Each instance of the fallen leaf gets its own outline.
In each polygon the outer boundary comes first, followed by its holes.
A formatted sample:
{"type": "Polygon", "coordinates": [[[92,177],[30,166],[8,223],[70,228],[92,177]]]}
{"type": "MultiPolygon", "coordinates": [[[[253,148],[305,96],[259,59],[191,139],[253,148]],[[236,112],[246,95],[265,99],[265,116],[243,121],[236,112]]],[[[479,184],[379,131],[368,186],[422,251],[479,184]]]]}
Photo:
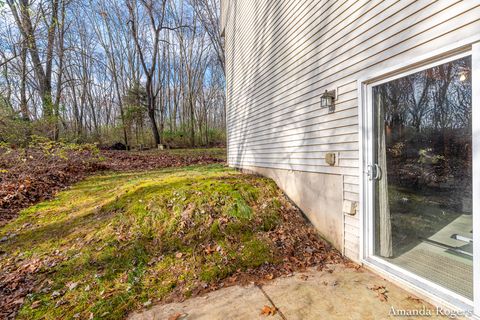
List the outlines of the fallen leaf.
{"type": "Polygon", "coordinates": [[[128,275],[126,272],[124,273],[120,276],[120,282],[122,283],[126,283],[128,280],[128,275]]]}
{"type": "Polygon", "coordinates": [[[271,307],[267,305],[265,305],[262,309],[260,315],[263,315],[268,316],[272,315],[272,316],[276,314],[277,309],[275,307],[271,307]]]}
{"type": "Polygon", "coordinates": [[[381,285],[374,285],[369,287],[367,287],[371,290],[376,292],[378,297],[380,301],[385,302],[389,301],[388,300],[387,292],[388,292],[385,286],[381,285]]]}
{"type": "Polygon", "coordinates": [[[265,276],[265,279],[267,280],[271,280],[275,277],[274,276],[273,274],[269,274],[265,276]]]}
{"type": "Polygon", "coordinates": [[[67,301],[66,301],[62,299],[58,301],[57,302],[55,305],[56,309],[57,308],[63,305],[67,304],[67,301]]]}
{"type": "Polygon", "coordinates": [[[422,299],[412,296],[408,296],[407,299],[408,300],[419,303],[422,303],[423,302],[422,299]]]}
{"type": "Polygon", "coordinates": [[[175,257],[178,259],[182,258],[183,254],[181,252],[177,252],[179,253],[176,253],[175,257]]]}
{"type": "Polygon", "coordinates": [[[353,268],[351,269],[359,270],[361,267],[362,266],[353,262],[347,262],[346,264],[345,262],[345,266],[348,268],[353,268]]]}
{"type": "Polygon", "coordinates": [[[37,301],[32,302],[31,307],[31,309],[35,309],[39,307],[41,305],[41,301],[37,300],[37,301]]]}
{"type": "Polygon", "coordinates": [[[377,295],[380,301],[385,302],[389,301],[388,300],[388,298],[386,294],[384,293],[378,293],[378,295],[377,295]]]}
{"type": "Polygon", "coordinates": [[[175,314],[174,314],[170,316],[169,316],[168,320],[176,320],[181,319],[179,318],[183,316],[183,314],[181,313],[177,313],[175,314]]]}
{"type": "Polygon", "coordinates": [[[385,286],[379,285],[370,285],[372,286],[367,286],[367,288],[373,291],[377,291],[383,289],[385,289],[385,286]]]}
{"type": "Polygon", "coordinates": [[[149,300],[144,303],[143,304],[144,307],[150,307],[148,306],[152,305],[152,301],[150,300],[149,300]]]}
{"type": "Polygon", "coordinates": [[[68,283],[67,286],[70,291],[75,289],[78,285],[78,282],[70,282],[72,283],[68,283]]]}
{"type": "Polygon", "coordinates": [[[215,250],[212,246],[208,245],[205,249],[204,251],[206,255],[209,255],[215,252],[215,250]]]}

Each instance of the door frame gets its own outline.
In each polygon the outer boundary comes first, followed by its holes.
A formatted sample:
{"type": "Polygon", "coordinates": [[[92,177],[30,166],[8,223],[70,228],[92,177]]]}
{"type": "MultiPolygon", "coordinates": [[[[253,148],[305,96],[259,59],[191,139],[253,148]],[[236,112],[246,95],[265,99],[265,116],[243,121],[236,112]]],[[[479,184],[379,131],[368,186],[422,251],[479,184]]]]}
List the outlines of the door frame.
{"type": "Polygon", "coordinates": [[[372,228],[373,208],[372,182],[367,177],[367,166],[373,162],[372,141],[373,125],[372,87],[385,82],[456,59],[470,55],[472,56],[472,118],[473,186],[473,226],[480,226],[480,35],[459,41],[404,62],[398,65],[369,74],[358,80],[359,104],[359,112],[360,172],[359,207],[360,231],[360,260],[363,264],[393,281],[416,293],[437,305],[451,309],[472,312],[480,318],[480,232],[473,232],[474,249],[473,268],[474,297],[473,301],[462,296],[373,255],[373,232],[372,228]]]}

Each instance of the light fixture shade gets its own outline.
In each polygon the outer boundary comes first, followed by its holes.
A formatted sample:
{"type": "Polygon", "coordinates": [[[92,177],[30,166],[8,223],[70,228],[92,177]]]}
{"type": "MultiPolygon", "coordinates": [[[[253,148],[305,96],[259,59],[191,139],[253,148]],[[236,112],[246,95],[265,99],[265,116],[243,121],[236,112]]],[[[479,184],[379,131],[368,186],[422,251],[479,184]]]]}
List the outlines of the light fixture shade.
{"type": "Polygon", "coordinates": [[[336,91],[334,90],[330,90],[332,91],[325,90],[325,92],[321,95],[320,100],[321,108],[328,108],[329,110],[329,112],[334,112],[335,108],[334,103],[335,103],[336,91]]]}

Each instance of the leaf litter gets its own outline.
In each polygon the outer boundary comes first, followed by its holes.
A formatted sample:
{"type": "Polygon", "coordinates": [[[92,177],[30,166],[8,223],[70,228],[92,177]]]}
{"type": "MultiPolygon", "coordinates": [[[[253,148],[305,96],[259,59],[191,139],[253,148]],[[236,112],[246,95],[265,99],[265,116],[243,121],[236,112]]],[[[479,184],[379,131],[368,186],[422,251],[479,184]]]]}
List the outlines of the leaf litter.
{"type": "MultiPolygon", "coordinates": [[[[306,219],[297,207],[285,199],[278,208],[278,212],[280,220],[278,224],[258,226],[266,222],[253,217],[251,228],[256,229],[260,237],[268,240],[275,252],[276,257],[275,261],[260,264],[254,267],[241,268],[224,276],[206,281],[200,281],[192,287],[188,287],[188,296],[194,296],[220,288],[232,285],[254,283],[261,284],[283,275],[290,275],[294,272],[301,271],[314,266],[320,269],[331,263],[348,263],[338,251],[320,237],[315,229],[306,219]]],[[[51,269],[72,257],[65,254],[64,249],[58,248],[53,255],[34,259],[8,256],[0,273],[0,296],[7,297],[0,302],[0,317],[6,319],[13,318],[29,293],[48,293],[50,297],[56,301],[55,307],[60,308],[69,302],[65,298],[67,292],[89,292],[95,284],[89,283],[81,290],[77,290],[82,284],[74,281],[66,283],[64,288],[57,288],[53,289],[49,279],[51,269]]],[[[180,238],[188,235],[182,231],[191,228],[211,228],[215,220],[221,231],[236,223],[234,218],[228,216],[218,217],[211,216],[205,226],[196,225],[194,220],[197,215],[210,215],[210,211],[215,209],[206,207],[199,208],[189,203],[179,216],[181,221],[179,233],[174,236],[180,238]]],[[[221,258],[221,263],[228,265],[234,261],[229,258],[222,244],[211,240],[195,245],[194,252],[201,260],[216,259],[221,258]]],[[[186,298],[185,292],[186,288],[179,282],[164,302],[181,301],[186,298]]],[[[115,232],[120,243],[133,241],[131,230],[120,228],[115,232]]],[[[179,251],[173,255],[180,262],[171,271],[181,267],[182,261],[191,255],[179,251]]],[[[146,263],[151,268],[164,260],[164,256],[153,257],[146,263]]],[[[248,210],[238,207],[232,207],[233,215],[240,214],[249,215],[248,210]]],[[[95,244],[93,237],[77,238],[84,245],[95,244]]],[[[105,291],[100,294],[103,299],[108,299],[115,295],[115,291],[105,291]]],[[[42,307],[42,301],[36,300],[30,303],[30,308],[34,309],[42,307]]],[[[225,200],[220,197],[214,200],[220,205],[226,206],[225,200]]],[[[185,196],[178,194],[178,201],[188,201],[185,196]]],[[[152,303],[158,303],[158,300],[148,300],[148,306],[152,303]]],[[[189,245],[194,239],[190,240],[186,239],[184,244],[189,245]]],[[[236,239],[227,237],[226,241],[236,241],[236,239]]],[[[15,241],[15,236],[5,241],[15,241]]],[[[146,202],[139,202],[145,206],[150,205],[146,202]]],[[[98,208],[96,212],[101,213],[103,208],[98,208]]],[[[172,201],[172,209],[177,205],[172,201]]],[[[102,276],[100,269],[97,277],[102,276]]],[[[27,230],[33,226],[26,226],[27,230]]],[[[109,313],[103,315],[108,318],[109,313]]]]}

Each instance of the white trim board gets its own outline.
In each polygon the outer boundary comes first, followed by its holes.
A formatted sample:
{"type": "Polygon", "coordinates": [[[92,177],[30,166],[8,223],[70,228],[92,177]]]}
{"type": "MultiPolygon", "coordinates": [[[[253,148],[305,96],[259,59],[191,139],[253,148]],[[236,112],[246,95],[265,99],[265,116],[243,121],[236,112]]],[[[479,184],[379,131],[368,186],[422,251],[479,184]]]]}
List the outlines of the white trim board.
{"type": "MultiPolygon", "coordinates": [[[[448,57],[460,53],[464,53],[471,50],[472,44],[480,41],[480,32],[478,35],[457,41],[447,46],[430,51],[430,52],[405,61],[399,64],[373,72],[374,73],[367,71],[359,77],[357,88],[365,84],[369,84],[373,82],[379,81],[382,79],[389,78],[404,72],[412,70],[434,62],[440,60],[448,59],[448,57]]],[[[360,98],[359,102],[363,102],[360,98]]]]}
{"type": "Polygon", "coordinates": [[[480,316],[480,160],[479,162],[480,156],[480,43],[477,43],[472,46],[472,110],[473,114],[472,117],[473,135],[472,134],[473,159],[478,160],[473,162],[473,217],[473,233],[474,273],[474,309],[476,314],[480,316]]]}
{"type": "Polygon", "coordinates": [[[480,40],[480,33],[479,35],[458,41],[450,45],[430,52],[424,55],[406,61],[401,64],[366,75],[357,82],[359,107],[359,151],[360,165],[359,169],[360,181],[359,190],[360,250],[360,259],[365,265],[395,282],[399,282],[414,292],[427,297],[435,303],[453,309],[474,310],[477,317],[480,316],[480,232],[475,232],[480,224],[480,163],[477,159],[480,159],[480,43],[472,44],[480,40]],[[474,158],[473,171],[473,209],[474,243],[478,244],[474,248],[474,302],[418,276],[373,256],[373,249],[371,223],[372,201],[367,200],[370,194],[368,177],[366,177],[367,165],[372,162],[372,153],[369,149],[369,143],[371,139],[372,113],[369,109],[371,105],[371,87],[403,76],[408,74],[463,57],[472,54],[472,84],[473,92],[472,101],[473,133],[472,137],[474,158]]]}
{"type": "Polygon", "coordinates": [[[419,281],[420,278],[409,272],[405,277],[404,270],[400,270],[401,268],[389,263],[385,264],[377,258],[369,258],[362,261],[363,265],[367,268],[375,272],[404,289],[413,292],[421,298],[434,305],[457,311],[467,310],[472,311],[472,304],[465,303],[464,299],[460,299],[453,298],[447,293],[435,290],[433,294],[431,288],[428,288],[423,285],[423,279],[419,281]]]}

